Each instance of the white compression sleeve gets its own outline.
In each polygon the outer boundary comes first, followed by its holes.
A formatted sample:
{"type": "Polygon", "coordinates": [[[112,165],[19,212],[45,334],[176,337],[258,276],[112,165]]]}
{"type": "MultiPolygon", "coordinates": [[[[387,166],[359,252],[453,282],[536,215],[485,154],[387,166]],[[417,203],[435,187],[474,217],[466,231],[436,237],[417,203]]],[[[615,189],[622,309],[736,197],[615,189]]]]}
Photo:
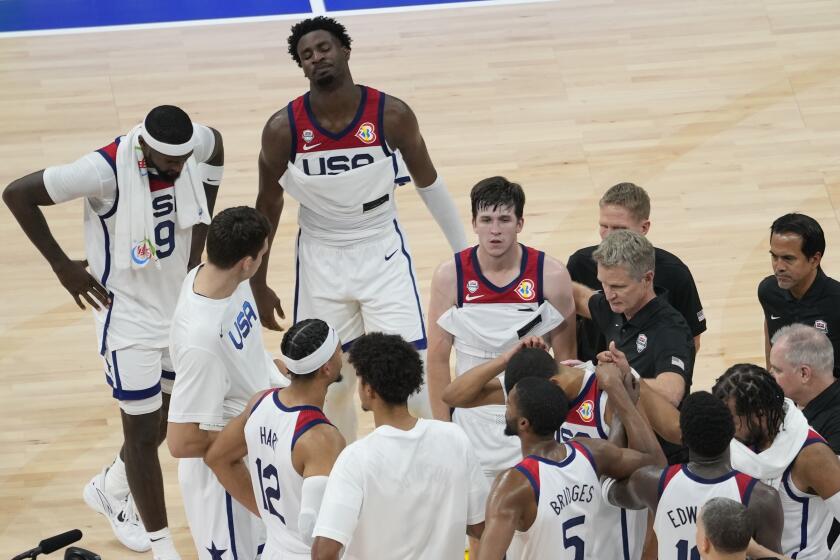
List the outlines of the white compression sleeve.
{"type": "Polygon", "coordinates": [[[328,476],[313,476],[304,479],[302,487],[301,505],[298,526],[299,533],[304,543],[311,546],[314,540],[312,533],[314,529],[328,480],[328,476]]]}
{"type": "Polygon", "coordinates": [[[417,188],[417,192],[445,235],[454,252],[459,252],[468,246],[464,228],[453,200],[439,174],[432,184],[423,188],[417,188]]]}
{"type": "Polygon", "coordinates": [[[830,512],[836,519],[840,519],[840,492],[838,492],[829,498],[824,500],[825,503],[828,507],[830,512]]]}

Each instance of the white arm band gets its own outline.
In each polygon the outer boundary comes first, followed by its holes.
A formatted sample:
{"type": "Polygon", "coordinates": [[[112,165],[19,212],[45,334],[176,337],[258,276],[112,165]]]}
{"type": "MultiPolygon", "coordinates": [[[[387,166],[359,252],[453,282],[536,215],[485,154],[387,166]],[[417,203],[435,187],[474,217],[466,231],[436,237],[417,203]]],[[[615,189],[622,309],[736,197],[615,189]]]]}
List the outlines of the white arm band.
{"type": "Polygon", "coordinates": [[[223,177],[224,171],[224,165],[217,166],[204,163],[199,163],[197,167],[199,176],[203,184],[204,182],[212,186],[219,186],[223,177]]]}
{"type": "Polygon", "coordinates": [[[832,496],[824,501],[832,515],[837,519],[840,519],[840,492],[837,492],[832,496]]]}
{"type": "Polygon", "coordinates": [[[616,482],[616,479],[609,477],[604,477],[601,482],[602,491],[602,495],[604,502],[609,503],[613,505],[610,499],[610,491],[616,482]]]}
{"type": "Polygon", "coordinates": [[[439,174],[432,184],[423,188],[417,188],[418,193],[426,206],[446,237],[454,252],[458,252],[468,247],[464,228],[453,200],[439,174]]]}
{"type": "Polygon", "coordinates": [[[313,476],[304,479],[302,487],[301,507],[298,522],[298,528],[300,536],[304,543],[311,547],[314,540],[313,533],[328,479],[328,476],[313,476]]]}

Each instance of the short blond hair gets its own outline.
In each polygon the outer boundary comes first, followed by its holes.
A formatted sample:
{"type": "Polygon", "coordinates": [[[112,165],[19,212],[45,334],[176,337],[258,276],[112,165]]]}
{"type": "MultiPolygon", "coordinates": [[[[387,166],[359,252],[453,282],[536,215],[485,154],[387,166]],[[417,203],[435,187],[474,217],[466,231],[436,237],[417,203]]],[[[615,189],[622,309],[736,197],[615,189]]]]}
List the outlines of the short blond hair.
{"type": "Polygon", "coordinates": [[[648,220],[650,216],[650,198],[643,188],[633,183],[626,182],[617,184],[608,189],[599,202],[599,207],[603,207],[606,205],[614,205],[624,208],[637,220],[641,221],[648,220]]]}
{"type": "Polygon", "coordinates": [[[615,267],[620,266],[625,268],[634,280],[640,281],[647,271],[653,272],[655,268],[655,251],[653,246],[644,235],[628,230],[616,230],[609,234],[599,245],[592,256],[597,263],[605,267],[615,267]]]}

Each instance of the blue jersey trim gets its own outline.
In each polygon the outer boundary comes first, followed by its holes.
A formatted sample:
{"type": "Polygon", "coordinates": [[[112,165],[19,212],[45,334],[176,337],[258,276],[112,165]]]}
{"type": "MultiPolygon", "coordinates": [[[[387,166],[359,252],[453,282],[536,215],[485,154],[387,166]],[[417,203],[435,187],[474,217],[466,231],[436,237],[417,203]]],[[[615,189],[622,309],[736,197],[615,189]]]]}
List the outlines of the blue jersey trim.
{"type": "Polygon", "coordinates": [[[101,344],[100,349],[100,355],[105,356],[107,349],[107,337],[110,324],[111,315],[115,304],[115,298],[113,292],[108,292],[110,301],[110,305],[107,312],[103,329],[101,344]]]}
{"type": "Polygon", "coordinates": [[[299,302],[300,280],[300,242],[301,230],[299,229],[296,241],[295,268],[295,285],[293,309],[293,324],[297,324],[299,302]]]}
{"type": "Polygon", "coordinates": [[[623,508],[620,509],[620,514],[621,534],[622,542],[623,560],[630,560],[629,545],[629,538],[627,522],[627,510],[623,508]]]}
{"type": "Polygon", "coordinates": [[[353,119],[343,130],[338,133],[333,133],[321,127],[315,116],[310,104],[310,92],[305,93],[303,97],[303,102],[308,118],[316,129],[324,135],[333,140],[337,141],[341,139],[356,127],[364,111],[367,100],[367,86],[358,85],[361,91],[360,101],[355,115],[353,119]]]}
{"type": "Polygon", "coordinates": [[[310,405],[303,405],[288,407],[282,403],[279,398],[280,389],[272,392],[273,394],[273,400],[276,406],[281,410],[285,412],[295,412],[307,410],[312,410],[320,412],[324,412],[316,406],[310,405]]]}
{"type": "Polygon", "coordinates": [[[463,307],[463,270],[459,253],[455,253],[454,257],[456,270],[457,299],[457,307],[463,307]]]}
{"type": "Polygon", "coordinates": [[[291,138],[289,160],[294,164],[297,152],[297,130],[291,101],[287,106],[287,113],[289,122],[291,138]]]}
{"type": "Polygon", "coordinates": [[[733,470],[721,476],[713,478],[704,478],[694,473],[688,469],[688,464],[683,464],[679,466],[681,471],[686,476],[693,481],[701,484],[712,485],[721,483],[733,477],[737,474],[737,471],[733,470]]]}
{"type": "Polygon", "coordinates": [[[533,490],[535,497],[536,503],[539,504],[540,490],[539,485],[530,472],[526,468],[521,465],[516,465],[514,468],[518,471],[524,475],[529,482],[533,490]]]}
{"type": "Polygon", "coordinates": [[[526,269],[528,260],[528,252],[526,247],[520,243],[519,245],[522,250],[522,255],[520,268],[520,272],[515,279],[511,281],[508,285],[501,287],[496,286],[486,278],[481,270],[477,255],[477,246],[472,249],[470,256],[474,268],[479,279],[490,289],[498,293],[503,293],[505,292],[521,281],[526,269]]]}
{"type": "Polygon", "coordinates": [[[173,381],[175,380],[175,371],[161,370],[161,375],[162,379],[170,380],[173,381]]]}
{"type": "Polygon", "coordinates": [[[310,429],[320,424],[332,425],[326,418],[316,418],[297,429],[294,434],[291,443],[290,451],[293,451],[296,443],[298,439],[302,436],[310,429]]]}
{"type": "Polygon", "coordinates": [[[537,260],[537,300],[538,304],[542,304],[544,301],[543,285],[544,271],[544,265],[545,253],[539,250],[537,260]]]}
{"type": "Polygon", "coordinates": [[[383,150],[385,156],[391,156],[392,154],[387,144],[387,141],[385,137],[384,118],[384,110],[386,94],[382,92],[380,92],[377,115],[377,125],[380,132],[380,144],[383,150]]]}

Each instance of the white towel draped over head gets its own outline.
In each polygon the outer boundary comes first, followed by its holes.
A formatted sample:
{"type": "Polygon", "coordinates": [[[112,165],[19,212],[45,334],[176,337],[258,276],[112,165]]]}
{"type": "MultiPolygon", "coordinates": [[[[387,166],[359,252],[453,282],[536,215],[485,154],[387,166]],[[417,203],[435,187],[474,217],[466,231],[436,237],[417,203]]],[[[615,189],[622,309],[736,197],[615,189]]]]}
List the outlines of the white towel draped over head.
{"type": "Polygon", "coordinates": [[[783,473],[796,457],[807,439],[809,427],[807,420],[803,414],[796,406],[792,400],[785,398],[785,404],[786,414],[780,430],[770,447],[758,453],[733,438],[730,445],[731,463],[734,468],[778,489],[783,473]]]}
{"type": "MultiPolygon", "coordinates": [[[[119,199],[116,215],[115,234],[115,266],[121,269],[145,267],[149,262],[157,262],[151,190],[150,192],[147,167],[139,142],[141,135],[149,146],[165,155],[182,156],[192,150],[192,137],[187,143],[177,146],[166,144],[155,139],[145,130],[144,125],[140,124],[133,128],[121,141],[117,150],[116,165],[119,199]]],[[[176,225],[180,229],[189,228],[199,223],[210,224],[210,218],[203,186],[198,173],[195,158],[192,154],[187,160],[179,177],[175,182],[176,225]]]]}

